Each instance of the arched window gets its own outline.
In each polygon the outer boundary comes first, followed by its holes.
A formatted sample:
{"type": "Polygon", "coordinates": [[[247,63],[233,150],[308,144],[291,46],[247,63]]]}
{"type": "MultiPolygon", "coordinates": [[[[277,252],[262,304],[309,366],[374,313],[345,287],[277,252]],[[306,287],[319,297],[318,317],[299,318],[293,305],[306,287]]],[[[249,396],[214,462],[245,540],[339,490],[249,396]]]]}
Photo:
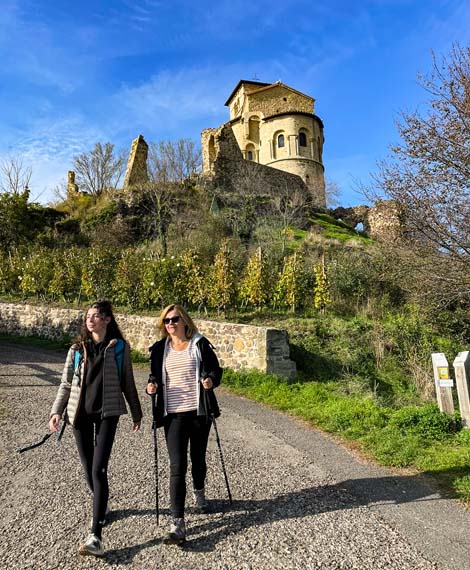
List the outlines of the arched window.
{"type": "Polygon", "coordinates": [[[299,132],[298,140],[299,142],[299,146],[303,147],[307,147],[307,137],[305,132],[301,131],[302,132],[299,132]]]}
{"type": "Polygon", "coordinates": [[[247,160],[252,161],[253,159],[253,152],[250,150],[248,150],[247,155],[247,160]]]}
{"type": "Polygon", "coordinates": [[[280,134],[277,139],[277,146],[280,148],[285,146],[285,142],[284,135],[282,134],[280,134]]]}

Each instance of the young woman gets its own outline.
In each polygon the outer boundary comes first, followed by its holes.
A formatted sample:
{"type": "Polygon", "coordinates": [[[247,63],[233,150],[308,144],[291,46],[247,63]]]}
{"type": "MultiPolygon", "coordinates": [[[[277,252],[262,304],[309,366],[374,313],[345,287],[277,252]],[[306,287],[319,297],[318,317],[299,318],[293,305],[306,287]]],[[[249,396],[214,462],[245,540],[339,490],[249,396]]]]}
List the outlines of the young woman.
{"type": "Polygon", "coordinates": [[[49,425],[51,431],[57,431],[61,417],[72,426],[86,481],[93,495],[93,516],[90,534],[79,548],[79,553],[85,555],[103,556],[102,529],[104,525],[109,493],[107,468],[120,415],[127,413],[125,398],[131,411],[134,432],[139,431],[142,416],[142,412],[134,380],[129,345],[124,339],[114,317],[111,304],[107,301],[100,301],[92,304],[87,310],[80,334],[68,352],[58,393],[51,410],[49,425]]]}
{"type": "Polygon", "coordinates": [[[207,508],[205,496],[206,452],[212,413],[216,418],[220,414],[213,388],[220,384],[222,370],[212,347],[208,340],[200,334],[190,316],[180,305],[172,304],[164,309],[159,318],[158,326],[163,338],[151,347],[151,373],[147,387],[147,393],[154,396],[154,420],[157,426],[164,426],[166,442],[170,460],[170,498],[172,519],[169,532],[165,540],[165,544],[182,544],[186,537],[184,514],[186,491],[187,453],[190,446],[191,469],[196,509],[200,512],[205,512],[207,508]]]}

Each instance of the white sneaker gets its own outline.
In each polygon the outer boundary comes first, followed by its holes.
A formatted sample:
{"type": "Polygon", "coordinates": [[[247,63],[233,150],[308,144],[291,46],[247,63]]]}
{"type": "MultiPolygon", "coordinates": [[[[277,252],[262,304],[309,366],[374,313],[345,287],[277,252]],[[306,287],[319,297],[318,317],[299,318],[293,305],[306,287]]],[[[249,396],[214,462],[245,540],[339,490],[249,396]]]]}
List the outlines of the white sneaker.
{"type": "Polygon", "coordinates": [[[173,518],[170,525],[170,529],[168,535],[164,539],[164,544],[172,544],[181,545],[185,542],[186,536],[186,531],[184,518],[173,518]]]}
{"type": "Polygon", "coordinates": [[[85,541],[79,548],[79,554],[84,555],[90,555],[98,557],[102,557],[104,554],[104,549],[102,540],[98,538],[95,534],[90,534],[85,541]]]}

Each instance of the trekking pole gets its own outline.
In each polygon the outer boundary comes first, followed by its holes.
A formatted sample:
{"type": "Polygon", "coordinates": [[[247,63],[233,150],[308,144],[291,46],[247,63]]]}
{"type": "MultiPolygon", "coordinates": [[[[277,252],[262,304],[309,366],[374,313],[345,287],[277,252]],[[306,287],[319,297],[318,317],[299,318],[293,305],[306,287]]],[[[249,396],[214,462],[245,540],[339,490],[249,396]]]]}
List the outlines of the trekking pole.
{"type": "MultiPolygon", "coordinates": [[[[154,450],[154,467],[155,481],[156,509],[157,527],[159,524],[159,488],[158,465],[158,448],[157,429],[156,420],[153,420],[152,427],[153,432],[154,450]]],[[[154,406],[155,408],[157,398],[156,393],[152,398],[154,406]]]]}
{"type": "Polygon", "coordinates": [[[204,388],[204,396],[206,408],[213,423],[215,431],[217,445],[218,447],[220,459],[225,480],[229,501],[231,507],[233,503],[227,474],[225,466],[221,444],[216,422],[213,411],[210,407],[207,391],[204,388]]]}
{"type": "MultiPolygon", "coordinates": [[[[17,450],[17,453],[21,453],[20,454],[38,447],[45,443],[54,433],[53,432],[49,432],[39,441],[30,445],[24,447],[17,450]]],[[[57,443],[60,443],[65,429],[66,424],[64,420],[59,432],[57,434],[57,443]]]]}
{"type": "Polygon", "coordinates": [[[16,451],[21,454],[22,453],[33,449],[40,446],[46,442],[53,434],[53,432],[49,432],[51,433],[46,434],[41,440],[37,442],[19,449],[16,451]]]}

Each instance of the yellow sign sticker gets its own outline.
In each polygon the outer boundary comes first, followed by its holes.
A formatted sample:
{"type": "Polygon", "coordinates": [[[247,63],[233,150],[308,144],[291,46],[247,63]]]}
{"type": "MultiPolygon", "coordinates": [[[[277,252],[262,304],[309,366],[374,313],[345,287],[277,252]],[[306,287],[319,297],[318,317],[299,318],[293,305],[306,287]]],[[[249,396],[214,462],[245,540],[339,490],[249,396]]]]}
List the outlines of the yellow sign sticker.
{"type": "Polygon", "coordinates": [[[449,368],[447,367],[437,367],[439,379],[449,379],[449,368]]]}

